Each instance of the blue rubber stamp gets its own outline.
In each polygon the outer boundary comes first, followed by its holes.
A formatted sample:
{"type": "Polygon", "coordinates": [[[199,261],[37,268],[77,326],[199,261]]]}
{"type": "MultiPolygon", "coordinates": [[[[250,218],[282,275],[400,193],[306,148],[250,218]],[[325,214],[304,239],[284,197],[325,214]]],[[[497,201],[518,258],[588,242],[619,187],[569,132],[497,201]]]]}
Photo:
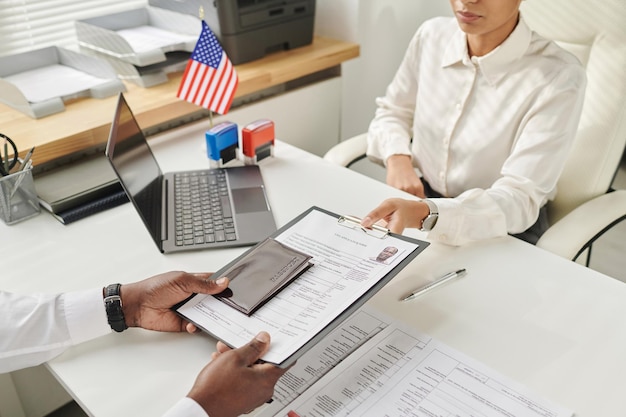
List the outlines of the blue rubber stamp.
{"type": "Polygon", "coordinates": [[[232,122],[222,122],[213,127],[205,133],[207,148],[207,152],[211,167],[221,167],[233,159],[237,159],[239,146],[238,139],[238,125],[232,122]]]}

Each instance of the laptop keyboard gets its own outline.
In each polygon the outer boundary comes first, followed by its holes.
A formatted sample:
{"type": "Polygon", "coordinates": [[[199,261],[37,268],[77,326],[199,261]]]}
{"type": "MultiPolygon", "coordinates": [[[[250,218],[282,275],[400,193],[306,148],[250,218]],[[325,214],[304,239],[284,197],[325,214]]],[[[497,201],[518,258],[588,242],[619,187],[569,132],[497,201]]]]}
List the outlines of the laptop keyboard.
{"type": "Polygon", "coordinates": [[[237,239],[232,214],[225,171],[221,170],[178,173],[174,175],[174,198],[176,233],[176,246],[183,246],[214,243],[215,242],[232,241],[237,239]]]}

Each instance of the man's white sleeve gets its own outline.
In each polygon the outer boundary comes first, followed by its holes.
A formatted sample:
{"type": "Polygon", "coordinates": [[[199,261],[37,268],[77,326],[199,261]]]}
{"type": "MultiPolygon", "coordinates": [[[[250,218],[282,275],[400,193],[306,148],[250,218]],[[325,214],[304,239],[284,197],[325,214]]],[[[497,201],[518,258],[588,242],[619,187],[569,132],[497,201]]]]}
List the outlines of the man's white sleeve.
{"type": "Polygon", "coordinates": [[[0,369],[0,373],[10,372],[15,370],[38,365],[55,357],[71,346],[110,333],[103,304],[102,289],[92,290],[53,295],[45,294],[33,294],[23,295],[0,291],[0,369]]]}
{"type": "Polygon", "coordinates": [[[176,403],[172,408],[165,413],[163,417],[209,417],[201,406],[192,399],[187,397],[184,397],[176,403]]]}

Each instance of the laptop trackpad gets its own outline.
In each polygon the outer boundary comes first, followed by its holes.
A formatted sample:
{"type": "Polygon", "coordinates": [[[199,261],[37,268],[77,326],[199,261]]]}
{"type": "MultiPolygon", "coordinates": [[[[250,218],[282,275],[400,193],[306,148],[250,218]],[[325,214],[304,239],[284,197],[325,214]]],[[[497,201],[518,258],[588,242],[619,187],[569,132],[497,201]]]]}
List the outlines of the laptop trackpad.
{"type": "Polygon", "coordinates": [[[235,212],[240,213],[246,213],[267,211],[269,208],[263,187],[252,187],[250,188],[240,188],[231,190],[235,212]]]}

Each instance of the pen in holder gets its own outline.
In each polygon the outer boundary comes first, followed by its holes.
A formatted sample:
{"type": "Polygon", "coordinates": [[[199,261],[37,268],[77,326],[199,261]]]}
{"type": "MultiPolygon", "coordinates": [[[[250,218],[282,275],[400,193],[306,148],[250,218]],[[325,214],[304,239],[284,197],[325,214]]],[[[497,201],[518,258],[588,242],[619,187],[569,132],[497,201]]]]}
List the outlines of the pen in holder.
{"type": "Polygon", "coordinates": [[[32,169],[30,167],[5,176],[0,176],[0,216],[5,223],[9,225],[32,217],[40,213],[40,209],[32,175],[32,169]]]}

